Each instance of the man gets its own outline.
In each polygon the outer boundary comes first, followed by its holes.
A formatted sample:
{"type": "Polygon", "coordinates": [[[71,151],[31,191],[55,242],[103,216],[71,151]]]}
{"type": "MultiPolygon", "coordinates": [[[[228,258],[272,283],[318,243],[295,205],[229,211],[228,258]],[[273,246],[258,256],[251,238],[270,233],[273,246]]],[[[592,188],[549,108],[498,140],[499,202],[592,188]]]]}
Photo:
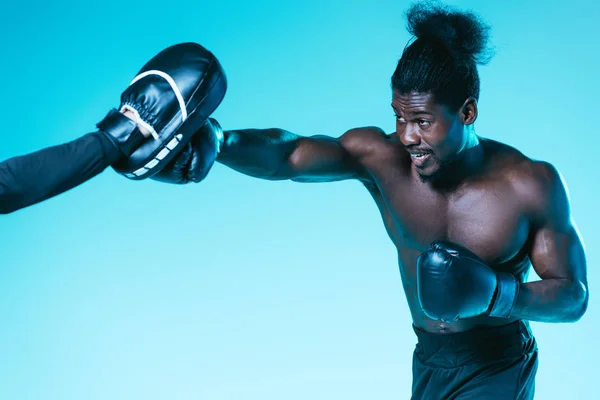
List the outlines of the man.
{"type": "MultiPolygon", "coordinates": [[[[584,248],[571,219],[566,191],[558,172],[548,163],[531,160],[513,148],[476,135],[474,127],[478,112],[479,79],[476,64],[486,61],[487,29],[474,15],[420,4],[408,10],[409,29],[416,38],[405,50],[392,77],[392,107],[396,116],[396,132],[391,135],[373,127],[352,129],[338,138],[323,136],[304,137],[279,129],[225,131],[221,139],[219,126],[213,119],[204,125],[204,133],[160,171],[165,182],[184,183],[190,180],[190,167],[206,158],[201,141],[221,142],[216,160],[242,173],[263,179],[305,182],[330,182],[348,179],[360,180],[371,194],[382,215],[388,233],[398,252],[399,266],[418,341],[413,360],[413,399],[533,399],[538,350],[527,321],[563,322],[576,321],[585,313],[588,299],[584,248]],[[525,284],[531,264],[542,280],[525,284]]],[[[206,168],[212,165],[209,153],[206,168]]]]}
{"type": "Polygon", "coordinates": [[[551,164],[530,159],[512,147],[477,135],[474,126],[478,113],[479,80],[477,65],[488,61],[488,28],[475,15],[425,3],[413,6],[407,13],[409,29],[416,39],[405,49],[392,78],[393,97],[391,105],[396,117],[396,133],[388,134],[374,127],[351,129],[338,138],[323,136],[303,137],[281,129],[249,129],[225,131],[223,145],[216,161],[247,175],[268,180],[290,180],[298,182],[330,182],[354,178],[362,182],[378,206],[389,236],[397,248],[400,272],[418,340],[413,359],[413,399],[533,399],[538,360],[536,343],[527,321],[575,322],[586,312],[588,297],[584,248],[570,215],[568,195],[560,175],[551,164]],[[525,283],[531,265],[542,280],[525,283]]]}
{"type": "Polygon", "coordinates": [[[147,62],[122,95],[119,110],[112,110],[98,125],[99,130],[85,135],[74,141],[10,159],[0,163],[0,214],[7,214],[40,202],[69,190],[92,178],[111,166],[118,172],[131,179],[142,179],[150,176],[157,180],[170,179],[172,172],[161,172],[165,166],[170,166],[170,171],[177,170],[178,164],[174,158],[190,152],[193,147],[197,158],[189,168],[189,180],[199,181],[206,175],[216,156],[218,140],[206,136],[207,130],[203,127],[208,117],[222,101],[226,90],[226,79],[221,66],[212,53],[196,43],[183,43],[166,48],[147,62]],[[151,135],[155,140],[147,140],[151,135]]]}

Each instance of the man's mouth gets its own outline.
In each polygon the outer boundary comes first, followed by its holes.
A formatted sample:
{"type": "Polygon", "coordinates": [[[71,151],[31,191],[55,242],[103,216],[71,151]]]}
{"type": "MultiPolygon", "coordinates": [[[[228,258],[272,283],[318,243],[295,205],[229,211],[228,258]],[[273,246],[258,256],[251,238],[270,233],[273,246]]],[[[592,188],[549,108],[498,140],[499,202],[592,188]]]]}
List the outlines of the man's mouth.
{"type": "Polygon", "coordinates": [[[418,159],[422,158],[428,154],[429,153],[410,153],[411,155],[411,157],[418,159]]]}
{"type": "Polygon", "coordinates": [[[416,151],[410,151],[409,153],[413,162],[414,166],[420,167],[424,165],[430,158],[431,154],[430,152],[416,151]]]}

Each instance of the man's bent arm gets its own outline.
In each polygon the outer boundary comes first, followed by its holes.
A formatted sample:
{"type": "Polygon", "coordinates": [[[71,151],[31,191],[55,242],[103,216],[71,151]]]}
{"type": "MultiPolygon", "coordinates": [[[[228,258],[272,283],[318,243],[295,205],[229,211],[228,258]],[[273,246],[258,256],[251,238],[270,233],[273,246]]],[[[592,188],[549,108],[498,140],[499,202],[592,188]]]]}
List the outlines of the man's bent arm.
{"type": "Polygon", "coordinates": [[[77,186],[99,174],[116,161],[122,156],[118,150],[105,135],[99,132],[92,132],[68,143],[43,149],[36,152],[10,159],[0,163],[0,214],[7,214],[40,202],[57,195],[77,186]]]}
{"type": "Polygon", "coordinates": [[[512,315],[517,318],[542,322],[574,322],[580,319],[586,311],[589,297],[587,281],[585,276],[586,264],[584,248],[576,230],[573,226],[569,232],[558,233],[559,238],[548,239],[552,248],[543,255],[532,255],[533,266],[542,280],[520,284],[519,290],[512,315]],[[540,259],[549,257],[553,253],[558,255],[560,251],[566,253],[555,260],[549,260],[546,264],[540,259]],[[556,243],[557,239],[561,243],[556,243]]]}
{"type": "Polygon", "coordinates": [[[541,280],[520,285],[512,316],[522,319],[544,322],[573,322],[579,320],[586,311],[589,297],[587,279],[587,270],[584,246],[570,215],[569,202],[565,187],[557,171],[547,164],[543,165],[547,179],[547,190],[537,194],[540,203],[537,214],[533,245],[530,255],[533,267],[541,280]]]}

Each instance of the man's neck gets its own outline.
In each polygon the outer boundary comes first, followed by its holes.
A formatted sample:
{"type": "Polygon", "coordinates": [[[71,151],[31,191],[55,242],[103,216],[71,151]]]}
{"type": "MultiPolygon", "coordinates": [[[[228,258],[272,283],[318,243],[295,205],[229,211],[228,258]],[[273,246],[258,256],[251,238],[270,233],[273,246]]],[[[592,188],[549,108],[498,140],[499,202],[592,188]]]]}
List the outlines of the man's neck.
{"type": "Polygon", "coordinates": [[[478,174],[482,171],[485,159],[483,145],[477,136],[474,132],[469,137],[464,146],[454,159],[442,166],[437,174],[430,181],[433,187],[437,189],[452,189],[457,187],[468,178],[478,174]]]}

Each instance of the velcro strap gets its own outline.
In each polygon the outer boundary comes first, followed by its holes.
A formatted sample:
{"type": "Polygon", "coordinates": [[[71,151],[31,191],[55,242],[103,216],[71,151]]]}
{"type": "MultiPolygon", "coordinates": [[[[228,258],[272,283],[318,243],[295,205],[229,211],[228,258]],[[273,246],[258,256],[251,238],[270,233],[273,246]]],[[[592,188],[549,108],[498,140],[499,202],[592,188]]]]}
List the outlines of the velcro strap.
{"type": "Polygon", "coordinates": [[[509,318],[511,316],[517,296],[519,288],[519,284],[515,276],[509,273],[498,272],[497,275],[497,286],[495,299],[489,312],[489,315],[493,317],[509,318]]]}
{"type": "Polygon", "coordinates": [[[107,135],[112,142],[124,156],[129,157],[145,140],[145,138],[138,128],[137,124],[125,115],[115,109],[112,109],[103,120],[97,124],[98,129],[107,135]]]}

